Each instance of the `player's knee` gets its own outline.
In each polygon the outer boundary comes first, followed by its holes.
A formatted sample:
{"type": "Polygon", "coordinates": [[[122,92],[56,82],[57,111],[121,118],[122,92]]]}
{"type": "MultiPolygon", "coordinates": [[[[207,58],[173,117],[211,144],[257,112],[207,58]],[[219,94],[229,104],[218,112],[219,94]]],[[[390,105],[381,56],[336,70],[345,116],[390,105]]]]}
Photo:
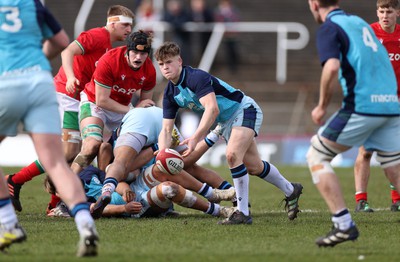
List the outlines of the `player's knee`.
{"type": "Polygon", "coordinates": [[[162,194],[163,194],[165,198],[169,199],[173,199],[174,198],[178,195],[179,191],[179,187],[177,184],[167,181],[169,182],[163,182],[162,185],[162,194]]]}
{"type": "Polygon", "coordinates": [[[100,126],[95,124],[91,124],[83,128],[82,133],[82,138],[85,140],[89,137],[101,142],[102,142],[103,138],[103,128],[100,126]]]}
{"type": "Polygon", "coordinates": [[[231,151],[227,151],[226,154],[226,159],[229,166],[233,166],[237,161],[238,157],[236,153],[236,152],[231,151]]]}
{"type": "Polygon", "coordinates": [[[360,156],[362,156],[360,157],[364,160],[368,160],[368,161],[370,160],[372,156],[372,152],[364,151],[363,151],[360,156]]]}
{"type": "Polygon", "coordinates": [[[62,135],[62,141],[65,142],[77,144],[81,143],[82,139],[79,131],[71,131],[63,130],[62,135]]]}
{"type": "Polygon", "coordinates": [[[379,162],[382,168],[386,168],[394,166],[400,164],[400,152],[395,152],[391,153],[385,152],[377,152],[376,160],[379,162]]]}
{"type": "Polygon", "coordinates": [[[311,140],[311,145],[308,151],[306,156],[308,165],[311,173],[314,184],[319,183],[320,179],[320,175],[329,174],[333,174],[334,172],[330,164],[331,160],[337,155],[337,152],[332,148],[328,146],[321,141],[317,135],[314,135],[311,140]]]}

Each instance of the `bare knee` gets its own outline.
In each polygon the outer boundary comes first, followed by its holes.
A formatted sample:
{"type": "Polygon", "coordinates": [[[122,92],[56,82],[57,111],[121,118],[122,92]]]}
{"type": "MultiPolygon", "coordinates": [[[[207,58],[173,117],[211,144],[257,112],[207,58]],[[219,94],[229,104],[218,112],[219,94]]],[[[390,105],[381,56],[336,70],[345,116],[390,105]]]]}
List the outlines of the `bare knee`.
{"type": "Polygon", "coordinates": [[[235,167],[233,166],[237,165],[238,160],[238,156],[235,152],[231,151],[227,151],[226,154],[226,158],[227,162],[230,167],[235,167]]]}

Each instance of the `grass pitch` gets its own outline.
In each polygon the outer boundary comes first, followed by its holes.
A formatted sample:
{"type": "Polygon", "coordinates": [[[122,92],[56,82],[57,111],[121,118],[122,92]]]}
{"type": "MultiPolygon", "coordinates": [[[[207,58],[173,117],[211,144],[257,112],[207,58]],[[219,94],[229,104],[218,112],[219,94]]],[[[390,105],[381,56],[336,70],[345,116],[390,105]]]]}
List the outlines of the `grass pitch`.
{"type": "MultiPolygon", "coordinates": [[[[230,261],[296,261],[397,261],[400,256],[399,239],[399,231],[400,213],[390,211],[390,193],[388,183],[380,168],[373,168],[369,185],[369,203],[376,211],[372,213],[354,213],[354,181],[352,169],[344,168],[336,169],[345,195],[347,204],[360,231],[360,236],[357,242],[347,242],[332,248],[318,248],[314,242],[316,238],[326,234],[331,228],[330,215],[326,206],[312,182],[307,167],[284,167],[278,167],[288,180],[302,183],[304,187],[300,202],[301,212],[296,220],[289,221],[284,210],[283,195],[277,188],[255,177],[250,177],[250,200],[252,207],[253,225],[225,226],[217,225],[218,219],[198,211],[175,207],[182,214],[177,218],[155,219],[139,219],[103,218],[96,221],[100,237],[99,257],[93,258],[75,258],[78,235],[73,218],[46,218],[45,211],[49,198],[42,186],[43,176],[38,177],[23,186],[21,193],[23,211],[17,214],[28,234],[28,241],[13,245],[6,254],[0,254],[0,261],[149,261],[153,262],[164,261],[230,261]]],[[[216,170],[229,181],[232,182],[227,167],[216,170]]],[[[14,172],[20,168],[4,168],[5,174],[14,172]]]]}

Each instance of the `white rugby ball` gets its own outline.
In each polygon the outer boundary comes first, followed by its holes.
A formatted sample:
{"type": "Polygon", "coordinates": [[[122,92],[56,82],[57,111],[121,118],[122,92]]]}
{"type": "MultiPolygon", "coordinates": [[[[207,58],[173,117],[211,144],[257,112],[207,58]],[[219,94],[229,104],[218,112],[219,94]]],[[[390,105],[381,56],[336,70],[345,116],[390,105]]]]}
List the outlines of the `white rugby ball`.
{"type": "Polygon", "coordinates": [[[176,151],[172,149],[166,148],[167,149],[160,150],[157,155],[156,158],[156,164],[161,171],[166,174],[173,175],[180,173],[184,166],[184,164],[182,156],[176,151]]]}

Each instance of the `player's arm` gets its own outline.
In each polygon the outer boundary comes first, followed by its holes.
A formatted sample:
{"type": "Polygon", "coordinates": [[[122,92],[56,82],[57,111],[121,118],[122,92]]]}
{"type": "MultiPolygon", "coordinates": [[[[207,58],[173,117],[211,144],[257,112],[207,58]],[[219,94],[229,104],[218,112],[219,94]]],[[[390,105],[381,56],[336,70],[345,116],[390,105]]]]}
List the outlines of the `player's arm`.
{"type": "Polygon", "coordinates": [[[66,76],[67,78],[66,89],[69,93],[73,93],[75,90],[75,84],[77,85],[81,84],[80,83],[78,78],[77,80],[74,74],[73,67],[74,56],[77,55],[82,55],[83,51],[75,41],[73,41],[65,48],[61,54],[62,61],[62,65],[66,76]]]}
{"type": "Polygon", "coordinates": [[[128,184],[128,183],[122,181],[120,182],[119,182],[117,186],[115,191],[118,193],[123,197],[124,201],[128,203],[134,200],[135,198],[135,193],[133,192],[128,184]]]}
{"type": "Polygon", "coordinates": [[[322,70],[320,84],[320,89],[319,102],[317,106],[313,109],[312,114],[312,119],[316,124],[321,125],[323,124],[323,118],[325,115],[332,96],[334,87],[338,77],[338,73],[340,68],[340,61],[335,58],[329,58],[325,63],[322,70]]]}
{"type": "Polygon", "coordinates": [[[158,138],[158,144],[159,150],[167,148],[170,148],[172,143],[172,132],[174,127],[174,123],[175,119],[168,119],[164,118],[162,128],[158,138]]]}
{"type": "Polygon", "coordinates": [[[43,43],[43,47],[42,48],[43,52],[50,61],[52,59],[59,55],[61,51],[67,47],[69,43],[69,38],[67,34],[64,29],[60,29],[62,30],[60,31],[52,37],[48,39],[43,43]]]}
{"type": "Polygon", "coordinates": [[[102,108],[113,112],[125,114],[129,111],[131,107],[130,106],[126,106],[110,98],[111,93],[111,89],[109,87],[101,86],[95,81],[96,97],[96,105],[102,108]]]}
{"type": "MultiPolygon", "coordinates": [[[[106,217],[109,216],[119,216],[125,214],[136,214],[141,212],[142,206],[140,202],[133,202],[133,201],[123,205],[115,205],[111,204],[107,205],[103,211],[102,216],[106,217]]],[[[90,205],[94,207],[94,203],[90,205]]]]}
{"type": "Polygon", "coordinates": [[[216,93],[212,92],[198,99],[205,109],[201,119],[198,127],[193,135],[189,138],[184,140],[181,144],[188,144],[188,149],[181,155],[185,157],[191,153],[195,148],[198,142],[202,140],[206,135],[209,131],[216,119],[219,114],[219,110],[215,94],[216,93]]]}

